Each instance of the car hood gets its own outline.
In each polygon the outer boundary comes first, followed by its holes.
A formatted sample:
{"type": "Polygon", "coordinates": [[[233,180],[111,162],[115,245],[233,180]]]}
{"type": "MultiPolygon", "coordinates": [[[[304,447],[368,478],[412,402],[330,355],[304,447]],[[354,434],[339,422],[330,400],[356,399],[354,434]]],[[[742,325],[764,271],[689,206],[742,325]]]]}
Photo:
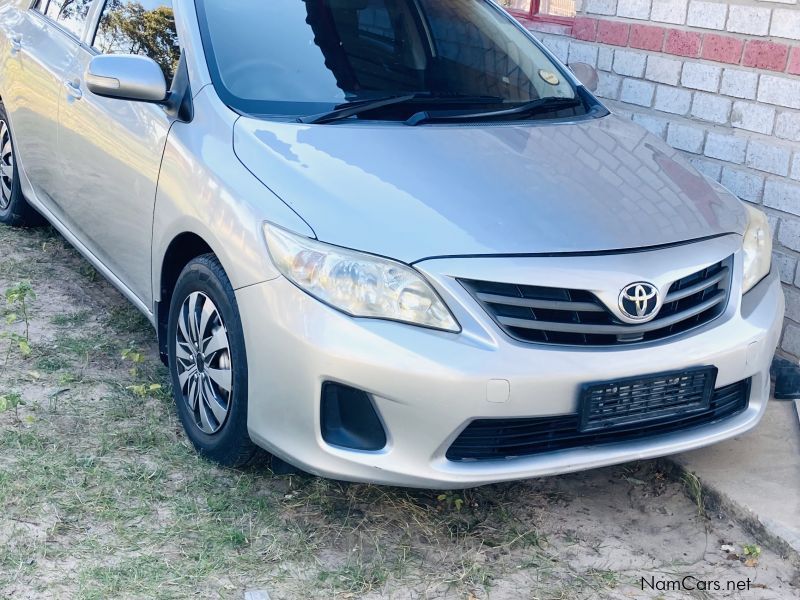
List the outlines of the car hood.
{"type": "Polygon", "coordinates": [[[234,150],[246,167],[313,227],[319,240],[410,262],[441,256],[601,252],[672,244],[727,233],[744,233],[746,213],[738,200],[719,186],[714,187],[675,151],[634,123],[613,116],[574,123],[554,124],[409,126],[379,123],[310,125],[239,118],[234,131],[234,150]]]}

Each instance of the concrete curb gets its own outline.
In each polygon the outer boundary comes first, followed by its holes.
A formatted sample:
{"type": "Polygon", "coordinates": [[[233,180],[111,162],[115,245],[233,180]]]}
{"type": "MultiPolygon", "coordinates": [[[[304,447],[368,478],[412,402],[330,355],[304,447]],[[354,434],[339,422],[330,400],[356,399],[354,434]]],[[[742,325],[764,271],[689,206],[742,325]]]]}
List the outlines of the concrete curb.
{"type": "MultiPolygon", "coordinates": [[[[702,502],[707,513],[722,513],[730,517],[743,527],[745,531],[752,535],[757,543],[769,548],[794,564],[795,568],[800,568],[800,538],[776,523],[768,521],[764,522],[752,511],[740,505],[714,486],[708,484],[696,473],[689,470],[672,458],[663,459],[665,470],[677,481],[683,482],[684,475],[690,474],[698,478],[702,486],[703,493],[702,502]]],[[[797,408],[800,413],[800,401],[796,401],[797,408]]]]}

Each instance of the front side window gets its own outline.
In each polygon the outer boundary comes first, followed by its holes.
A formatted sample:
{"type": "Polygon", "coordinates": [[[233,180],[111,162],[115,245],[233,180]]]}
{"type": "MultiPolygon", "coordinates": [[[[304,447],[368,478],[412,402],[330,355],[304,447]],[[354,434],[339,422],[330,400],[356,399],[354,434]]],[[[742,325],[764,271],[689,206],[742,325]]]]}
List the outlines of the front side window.
{"type": "Polygon", "coordinates": [[[180,49],[171,0],[107,0],[103,10],[92,47],[104,54],[136,54],[150,57],[160,65],[168,82],[173,79],[180,56],[180,49]]]}
{"type": "Polygon", "coordinates": [[[231,1],[197,0],[204,45],[215,86],[227,104],[242,112],[261,115],[290,116],[328,110],[347,102],[410,94],[437,99],[437,108],[447,99],[461,107],[468,101],[473,105],[505,107],[546,98],[575,98],[576,92],[568,77],[502,10],[486,0],[241,0],[231,1]]]}
{"type": "Polygon", "coordinates": [[[82,35],[93,0],[50,0],[46,7],[44,1],[37,3],[35,8],[40,11],[44,10],[44,14],[56,22],[77,37],[82,35]]]}

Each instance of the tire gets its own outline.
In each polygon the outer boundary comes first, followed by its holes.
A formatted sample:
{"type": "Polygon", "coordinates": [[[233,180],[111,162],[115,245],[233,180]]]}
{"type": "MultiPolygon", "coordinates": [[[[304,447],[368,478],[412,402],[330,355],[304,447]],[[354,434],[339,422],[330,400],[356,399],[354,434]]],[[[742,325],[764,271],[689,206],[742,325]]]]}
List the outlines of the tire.
{"type": "Polygon", "coordinates": [[[246,351],[240,317],[232,285],[220,263],[212,253],[191,260],[179,277],[171,299],[168,329],[168,349],[169,365],[177,411],[187,436],[201,455],[223,466],[239,467],[255,461],[262,452],[250,439],[247,428],[248,372],[246,351]]]}
{"type": "Polygon", "coordinates": [[[7,115],[4,105],[0,101],[0,223],[10,226],[21,227],[28,227],[42,224],[44,220],[39,213],[28,204],[22,193],[16,157],[16,153],[7,115]]]}

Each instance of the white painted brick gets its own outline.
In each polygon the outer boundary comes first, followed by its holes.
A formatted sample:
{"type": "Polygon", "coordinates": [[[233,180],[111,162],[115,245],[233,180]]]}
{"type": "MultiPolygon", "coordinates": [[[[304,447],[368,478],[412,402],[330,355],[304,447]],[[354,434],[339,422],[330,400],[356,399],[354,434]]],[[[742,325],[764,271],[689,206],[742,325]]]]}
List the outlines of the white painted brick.
{"type": "Polygon", "coordinates": [[[620,100],[629,103],[649,107],[652,105],[655,88],[655,84],[649,82],[633,79],[625,79],[623,82],[620,95],[620,100]]]}
{"type": "MultiPolygon", "coordinates": [[[[800,216],[800,184],[777,179],[769,179],[766,184],[764,195],[764,205],[785,212],[800,216]]],[[[780,229],[781,234],[791,223],[797,230],[798,234],[800,234],[800,221],[793,219],[787,219],[782,221],[780,229]]],[[[797,244],[793,246],[781,240],[782,244],[795,250],[800,250],[800,235],[797,235],[797,244]]]]}
{"type": "Polygon", "coordinates": [[[729,11],[729,15],[727,23],[727,30],[733,32],[762,36],[767,35],[769,30],[771,10],[767,8],[738,5],[731,5],[729,11]]]}
{"type": "Polygon", "coordinates": [[[626,120],[632,120],[633,116],[633,112],[627,109],[624,109],[619,106],[613,108],[611,112],[617,116],[626,120]]]}
{"type": "Polygon", "coordinates": [[[651,7],[651,0],[618,0],[617,12],[617,16],[627,18],[645,20],[649,19],[651,7]]]}
{"type": "Polygon", "coordinates": [[[668,120],[651,114],[635,113],[633,116],[633,121],[646,129],[655,135],[663,139],[665,138],[669,122],[668,120]]]}
{"type": "Polygon", "coordinates": [[[778,215],[770,212],[771,213],[767,213],[768,226],[771,234],[774,239],[777,239],[778,226],[780,219],[778,215]]]}
{"type": "Polygon", "coordinates": [[[599,97],[615,100],[619,98],[621,84],[623,78],[619,76],[606,72],[598,72],[599,77],[598,86],[596,93],[599,97]]]}
{"type": "Polygon", "coordinates": [[[791,168],[790,175],[791,179],[800,180],[800,152],[794,155],[791,168]]]}
{"type": "Polygon", "coordinates": [[[644,74],[647,57],[646,53],[627,50],[616,50],[614,55],[613,66],[613,71],[618,74],[633,77],[642,77],[644,74]]]}
{"type": "Polygon", "coordinates": [[[653,0],[651,15],[651,20],[660,22],[676,24],[685,24],[687,11],[688,0],[653,0]]]}
{"type": "Polygon", "coordinates": [[[725,165],[722,172],[721,183],[732,192],[740,198],[744,200],[757,203],[761,201],[765,181],[765,177],[753,171],[733,168],[725,165]]]}
{"type": "Polygon", "coordinates": [[[614,55],[614,49],[610,47],[606,46],[600,46],[598,51],[597,66],[598,69],[604,71],[610,71],[612,67],[614,55]]]}
{"type": "Polygon", "coordinates": [[[800,80],[763,74],[760,78],[758,93],[757,97],[759,101],[783,106],[790,108],[800,109],[800,80]]]}
{"type": "Polygon", "coordinates": [[[733,127],[764,134],[771,134],[776,116],[776,111],[773,107],[761,104],[741,101],[734,102],[731,114],[731,123],[733,127]]]}
{"type": "Polygon", "coordinates": [[[734,69],[725,69],[721,80],[720,93],[738,98],[751,99],[755,99],[758,85],[758,73],[754,71],[746,71],[734,69]]]}
{"type": "Polygon", "coordinates": [[[617,7],[617,0],[585,0],[584,4],[584,8],[587,13],[605,15],[615,15],[617,7]]]}
{"type": "Polygon", "coordinates": [[[743,6],[735,4],[730,7],[728,14],[728,24],[727,29],[736,33],[746,33],[752,35],[767,35],[769,32],[769,20],[771,13],[770,9],[753,6],[743,6]]]}
{"type": "Polygon", "coordinates": [[[721,173],[722,167],[720,164],[710,161],[698,158],[691,158],[689,161],[695,169],[707,177],[715,181],[719,181],[721,173]]]}
{"type": "Polygon", "coordinates": [[[791,323],[787,323],[781,344],[781,349],[789,354],[796,356],[794,357],[800,356],[800,328],[791,323]]]}
{"type": "Polygon", "coordinates": [[[731,113],[732,101],[728,99],[714,94],[696,93],[692,105],[691,113],[694,117],[719,124],[723,124],[727,122],[731,113]]]}
{"type": "Polygon", "coordinates": [[[773,14],[772,23],[770,30],[770,35],[773,36],[797,40],[800,40],[800,10],[794,8],[790,9],[775,9],[773,14]]]}
{"type": "Polygon", "coordinates": [[[669,85],[677,85],[680,79],[682,65],[682,61],[653,54],[648,56],[645,77],[646,79],[669,85]]]}
{"type": "Polygon", "coordinates": [[[795,321],[800,321],[800,290],[793,288],[785,288],[786,310],[786,317],[795,321]]]}
{"type": "Polygon", "coordinates": [[[687,90],[670,86],[663,85],[659,85],[657,90],[654,107],[658,110],[674,114],[685,115],[691,107],[692,93],[687,90]]]}
{"type": "Polygon", "coordinates": [[[752,168],[782,176],[788,176],[791,152],[787,147],[780,146],[754,139],[749,142],[747,151],[746,164],[752,168]]]}
{"type": "Polygon", "coordinates": [[[800,220],[794,219],[786,219],[781,226],[778,237],[778,241],[784,246],[792,250],[800,251],[800,220]]]}
{"type": "Polygon", "coordinates": [[[572,41],[569,46],[568,61],[569,63],[578,62],[583,62],[596,67],[597,62],[598,50],[597,46],[591,44],[572,41]]]}
{"type": "Polygon", "coordinates": [[[702,152],[705,136],[705,130],[699,127],[680,124],[674,122],[669,125],[667,136],[667,142],[672,146],[677,149],[697,154],[702,152]]]}
{"type": "Polygon", "coordinates": [[[709,132],[704,152],[706,156],[719,159],[727,162],[739,164],[744,162],[746,154],[747,140],[741,137],[730,135],[726,135],[713,132],[709,132]]]}
{"type": "Polygon", "coordinates": [[[797,259],[790,255],[775,251],[773,254],[773,264],[777,265],[778,271],[780,278],[784,283],[791,284],[794,282],[797,269],[797,259]]]}
{"type": "Polygon", "coordinates": [[[711,92],[716,92],[719,88],[722,70],[720,67],[696,62],[686,62],[684,65],[681,78],[681,83],[685,87],[711,92]]]}
{"type": "Polygon", "coordinates": [[[699,0],[691,0],[688,11],[687,20],[687,25],[701,28],[719,30],[724,30],[727,16],[727,4],[716,2],[710,2],[699,0]]]}
{"type": "Polygon", "coordinates": [[[800,141],[800,113],[794,112],[782,112],[777,115],[775,130],[775,135],[780,138],[795,141],[800,141]]]}

